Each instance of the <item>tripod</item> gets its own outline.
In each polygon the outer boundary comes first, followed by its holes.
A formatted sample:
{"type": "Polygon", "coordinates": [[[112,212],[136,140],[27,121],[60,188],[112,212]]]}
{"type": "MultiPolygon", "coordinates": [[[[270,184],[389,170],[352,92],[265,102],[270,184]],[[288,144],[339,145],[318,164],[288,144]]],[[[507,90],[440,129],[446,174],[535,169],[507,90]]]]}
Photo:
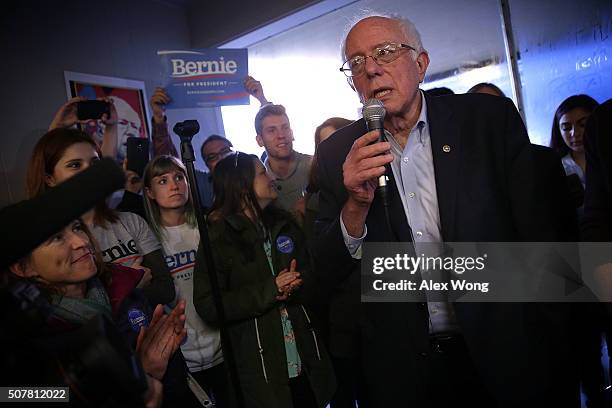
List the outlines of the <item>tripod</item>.
{"type": "Polygon", "coordinates": [[[195,156],[193,147],[191,142],[194,135],[198,133],[200,129],[199,124],[196,120],[188,120],[177,123],[172,130],[180,137],[181,142],[180,146],[181,158],[187,170],[190,188],[190,193],[193,199],[195,213],[200,235],[200,250],[203,251],[206,267],[210,281],[214,303],[217,311],[219,322],[221,338],[223,349],[224,360],[228,368],[231,382],[235,391],[235,396],[239,407],[244,407],[244,401],[238,375],[234,353],[227,329],[225,314],[217,275],[213,260],[205,215],[202,206],[196,179],[194,166],[195,156]]]}

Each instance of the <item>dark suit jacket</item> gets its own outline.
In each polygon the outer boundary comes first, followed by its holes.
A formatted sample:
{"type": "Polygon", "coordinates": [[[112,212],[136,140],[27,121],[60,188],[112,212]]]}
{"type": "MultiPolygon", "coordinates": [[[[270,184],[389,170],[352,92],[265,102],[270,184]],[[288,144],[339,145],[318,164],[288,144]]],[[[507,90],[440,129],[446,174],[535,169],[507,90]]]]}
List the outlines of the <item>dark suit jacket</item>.
{"type": "Polygon", "coordinates": [[[585,135],[586,167],[586,187],[584,205],[584,214],[581,227],[582,240],[588,242],[612,242],[612,236],[612,102],[612,98],[599,106],[592,114],[588,121],[585,135]]]}
{"type": "MultiPolygon", "coordinates": [[[[612,240],[612,98],[595,108],[588,121],[585,134],[586,170],[586,188],[584,202],[584,213],[581,220],[581,239],[585,242],[598,242],[602,244],[586,244],[590,249],[587,256],[588,260],[583,266],[583,274],[592,273],[592,268],[602,265],[612,263],[612,253],[610,249],[612,240]]],[[[600,295],[600,299],[609,301],[612,296],[608,287],[600,295]]],[[[612,308],[608,305],[608,325],[610,325],[610,316],[612,312],[612,308]]]]}
{"type": "Polygon", "coordinates": [[[555,242],[576,242],[579,240],[578,221],[576,207],[569,189],[566,175],[559,155],[551,148],[539,145],[531,145],[536,171],[536,185],[537,189],[541,194],[545,201],[544,205],[551,214],[556,237],[555,242]]]}
{"type": "MultiPolygon", "coordinates": [[[[442,235],[445,242],[555,241],[555,233],[544,201],[538,195],[531,147],[522,121],[510,99],[478,94],[426,97],[442,235]],[[444,144],[450,146],[450,153],[443,150],[444,144]]],[[[541,403],[545,406],[557,406],[551,395],[569,387],[563,362],[568,352],[564,316],[546,311],[539,305],[457,303],[454,308],[475,365],[488,390],[497,400],[500,406],[517,407],[541,403]]],[[[428,312],[426,303],[370,303],[361,305],[356,321],[362,345],[361,354],[369,393],[376,407],[423,406],[427,401],[424,379],[429,366],[428,312]]],[[[320,216],[317,228],[320,235],[315,250],[321,280],[331,287],[359,290],[359,262],[352,259],[344,243],[339,222],[340,212],[348,196],[343,185],[342,164],[354,141],[366,132],[364,121],[360,120],[336,132],[319,146],[320,216]]],[[[368,229],[367,242],[410,241],[410,231],[395,183],[392,179],[388,189],[393,235],[387,231],[382,206],[376,199],[370,208],[366,222],[368,229]]],[[[353,293],[353,300],[360,295],[353,293]]]]}

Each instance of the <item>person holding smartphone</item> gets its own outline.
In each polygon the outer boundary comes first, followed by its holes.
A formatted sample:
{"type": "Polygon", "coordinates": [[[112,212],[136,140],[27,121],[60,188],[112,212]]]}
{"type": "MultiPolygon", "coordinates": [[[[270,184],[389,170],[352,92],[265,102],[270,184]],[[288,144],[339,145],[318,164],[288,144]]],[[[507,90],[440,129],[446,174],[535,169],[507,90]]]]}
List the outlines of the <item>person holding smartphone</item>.
{"type": "Polygon", "coordinates": [[[108,103],[108,113],[104,113],[100,116],[95,115],[95,112],[89,111],[95,116],[89,117],[79,117],[79,105],[83,102],[88,101],[86,97],[77,96],[64,103],[56,113],[48,129],[50,131],[59,128],[70,128],[78,124],[84,125],[91,120],[101,121],[105,125],[104,132],[100,148],[103,157],[115,157],[117,152],[117,132],[118,116],[117,111],[111,98],[100,98],[95,100],[108,103]]]}

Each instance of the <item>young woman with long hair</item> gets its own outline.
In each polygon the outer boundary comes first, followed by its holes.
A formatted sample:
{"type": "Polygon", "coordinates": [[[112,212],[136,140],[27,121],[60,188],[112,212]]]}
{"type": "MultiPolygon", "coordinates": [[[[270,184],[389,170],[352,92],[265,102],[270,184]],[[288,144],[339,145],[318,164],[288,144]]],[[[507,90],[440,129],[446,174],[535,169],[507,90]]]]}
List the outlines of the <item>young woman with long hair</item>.
{"type": "Polygon", "coordinates": [[[145,209],[150,226],[162,244],[165,260],[174,281],[177,301],[186,301],[186,317],[187,339],[181,346],[181,350],[193,377],[207,393],[213,397],[217,408],[227,407],[227,393],[219,331],[205,324],[195,310],[193,303],[193,270],[200,236],[196,220],[185,167],[182,162],[172,156],[165,155],[154,158],[147,166],[144,172],[145,209]]]}
{"type": "Polygon", "coordinates": [[[561,156],[566,175],[576,174],[585,188],[585,177],[586,163],[583,138],[587,120],[594,109],[600,104],[589,95],[581,94],[571,96],[565,99],[558,107],[555,113],[551,129],[550,147],[554,150],[561,156]]]}
{"type": "MultiPolygon", "coordinates": [[[[256,156],[238,152],[223,159],[217,164],[213,177],[215,198],[209,218],[211,245],[225,310],[227,328],[234,350],[243,395],[247,407],[325,407],[333,394],[335,382],[327,354],[311,323],[309,313],[301,302],[309,292],[309,260],[302,232],[289,213],[275,209],[270,205],[277,195],[272,179],[256,156]]],[[[198,250],[194,275],[194,304],[201,317],[212,324],[219,324],[212,296],[208,272],[205,268],[204,253],[198,250]]]]}

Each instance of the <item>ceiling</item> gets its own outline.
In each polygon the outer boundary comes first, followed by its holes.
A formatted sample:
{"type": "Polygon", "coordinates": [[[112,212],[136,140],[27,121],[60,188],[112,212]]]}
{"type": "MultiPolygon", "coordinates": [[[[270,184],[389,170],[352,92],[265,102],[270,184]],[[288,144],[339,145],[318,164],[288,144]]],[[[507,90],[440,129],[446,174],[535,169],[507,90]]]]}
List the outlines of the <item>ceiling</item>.
{"type": "Polygon", "coordinates": [[[183,8],[186,12],[192,34],[193,48],[200,48],[217,46],[291,15],[303,9],[321,2],[321,0],[285,0],[281,1],[265,0],[248,0],[240,1],[229,7],[227,2],[214,2],[203,0],[151,0],[168,5],[183,8]]]}
{"type": "Polygon", "coordinates": [[[504,48],[498,2],[490,0],[469,0],[458,3],[454,0],[286,0],[282,1],[262,0],[241,1],[238,13],[235,7],[228,7],[226,2],[214,2],[199,0],[151,0],[184,9],[188,19],[192,48],[216,47],[227,43],[234,48],[246,47],[304,25],[312,20],[329,15],[350,15],[363,8],[396,12],[418,18],[415,22],[432,57],[428,73],[432,75],[446,76],[455,70],[475,66],[504,58],[504,48]]]}

